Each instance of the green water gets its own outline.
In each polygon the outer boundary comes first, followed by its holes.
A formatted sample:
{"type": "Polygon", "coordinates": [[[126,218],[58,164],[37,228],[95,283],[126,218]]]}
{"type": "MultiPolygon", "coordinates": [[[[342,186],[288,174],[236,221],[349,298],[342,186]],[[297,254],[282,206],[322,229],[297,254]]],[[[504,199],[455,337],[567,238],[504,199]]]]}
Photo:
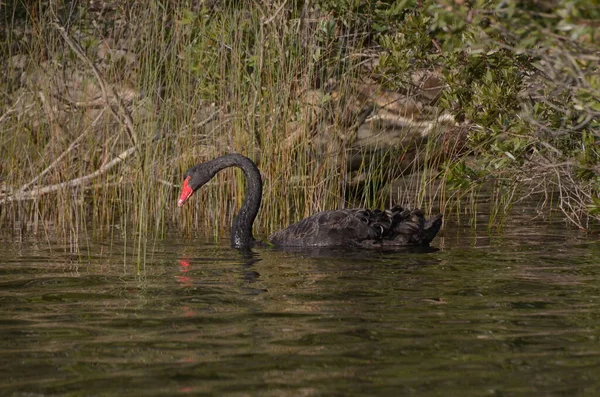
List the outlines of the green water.
{"type": "Polygon", "coordinates": [[[0,250],[0,396],[398,396],[600,396],[600,247],[595,238],[557,225],[521,223],[493,235],[449,224],[433,245],[440,250],[429,252],[290,252],[261,249],[248,258],[224,246],[176,238],[149,243],[145,260],[138,264],[136,250],[121,241],[101,242],[90,240],[72,254],[72,247],[46,241],[4,241],[0,250]]]}

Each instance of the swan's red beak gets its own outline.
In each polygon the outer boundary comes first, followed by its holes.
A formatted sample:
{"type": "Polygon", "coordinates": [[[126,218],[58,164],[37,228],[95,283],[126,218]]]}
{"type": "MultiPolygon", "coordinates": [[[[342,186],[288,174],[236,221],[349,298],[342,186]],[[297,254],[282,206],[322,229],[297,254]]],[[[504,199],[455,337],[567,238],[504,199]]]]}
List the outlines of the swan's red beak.
{"type": "Polygon", "coordinates": [[[179,207],[183,206],[186,201],[191,197],[194,192],[192,188],[189,185],[189,180],[192,178],[189,176],[184,180],[183,184],[179,199],[177,203],[178,207],[179,207]]]}

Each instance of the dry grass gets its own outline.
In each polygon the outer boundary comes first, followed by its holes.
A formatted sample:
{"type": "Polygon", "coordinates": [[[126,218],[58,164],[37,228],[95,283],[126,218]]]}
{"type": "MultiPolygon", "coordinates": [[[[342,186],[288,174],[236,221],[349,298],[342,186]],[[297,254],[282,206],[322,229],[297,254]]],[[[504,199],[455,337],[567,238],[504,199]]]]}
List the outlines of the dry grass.
{"type": "MultiPolygon", "coordinates": [[[[256,225],[257,233],[263,235],[315,212],[347,205],[346,153],[350,143],[347,137],[349,112],[340,107],[332,114],[331,98],[311,98],[317,80],[334,79],[338,96],[352,89],[359,78],[360,42],[352,42],[352,32],[339,32],[334,36],[308,34],[306,26],[267,6],[211,15],[211,21],[200,12],[197,19],[188,20],[184,4],[168,13],[158,8],[130,7],[130,14],[149,23],[116,28],[128,40],[119,43],[116,34],[103,37],[82,24],[66,29],[51,8],[42,10],[33,18],[22,21],[29,30],[34,22],[38,33],[12,38],[24,52],[6,57],[26,56],[25,76],[34,76],[28,85],[17,85],[11,93],[8,79],[5,94],[23,96],[2,113],[2,185],[5,189],[0,215],[0,222],[13,230],[75,238],[81,234],[106,236],[116,232],[131,235],[161,235],[171,227],[188,233],[198,229],[214,236],[225,233],[245,194],[242,173],[231,169],[222,173],[182,210],[175,207],[181,176],[187,167],[226,152],[240,152],[258,161],[265,183],[263,205],[256,225]],[[88,96],[81,98],[72,94],[86,84],[88,96]],[[164,31],[164,18],[170,18],[171,31],[164,31]],[[101,56],[103,46],[109,46],[111,57],[101,56]],[[125,48],[123,56],[115,48],[125,48]],[[342,48],[341,37],[347,37],[342,48]],[[325,130],[328,142],[323,144],[325,130]]],[[[387,189],[377,189],[359,198],[358,204],[380,207],[390,201],[387,189]]],[[[367,175],[377,187],[385,188],[387,173],[370,163],[367,175]]],[[[326,20],[311,21],[315,28],[326,20]]]]}
{"type": "MultiPolygon", "coordinates": [[[[118,233],[128,236],[161,236],[169,230],[218,236],[225,234],[244,197],[244,182],[240,171],[225,170],[181,210],[175,204],[183,173],[190,166],[222,154],[238,151],[257,161],[265,182],[263,204],[255,226],[257,235],[264,235],[315,212],[352,205],[380,208],[395,203],[422,207],[430,212],[439,207],[448,214],[465,215],[471,222],[477,212],[479,188],[491,185],[491,224],[500,224],[526,184],[532,193],[559,190],[558,205],[574,225],[587,226],[585,209],[595,202],[597,177],[587,187],[574,179],[573,164],[540,164],[540,178],[528,182],[526,172],[514,164],[489,173],[493,179],[458,171],[468,155],[486,152],[473,144],[467,153],[464,142],[451,136],[432,139],[414,148],[399,146],[363,164],[363,190],[351,191],[351,176],[346,169],[358,117],[342,99],[354,97],[357,83],[366,77],[364,65],[369,53],[359,33],[331,22],[332,17],[269,3],[254,3],[213,13],[209,10],[189,9],[187,2],[175,0],[162,7],[157,3],[116,2],[113,9],[103,10],[56,8],[54,4],[23,6],[24,17],[4,19],[2,54],[6,65],[0,105],[0,222],[5,230],[76,239],[82,234],[104,236],[118,233]],[[389,187],[392,176],[420,171],[399,190],[389,187]],[[446,158],[438,157],[441,145],[446,158]],[[403,160],[410,151],[412,160],[403,160]]],[[[542,152],[541,142],[528,142],[521,151],[528,157],[531,146],[542,152]]],[[[570,155],[566,150],[554,159],[562,159],[570,155]]],[[[536,164],[531,158],[522,164],[536,164]]]]}

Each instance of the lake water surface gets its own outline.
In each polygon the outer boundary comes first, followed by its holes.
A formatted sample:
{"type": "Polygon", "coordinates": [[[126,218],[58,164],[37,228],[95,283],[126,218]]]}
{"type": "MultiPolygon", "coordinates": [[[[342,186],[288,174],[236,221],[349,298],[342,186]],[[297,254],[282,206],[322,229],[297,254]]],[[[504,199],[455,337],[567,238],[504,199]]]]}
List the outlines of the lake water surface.
{"type": "Polygon", "coordinates": [[[600,247],[595,236],[586,235],[559,224],[520,222],[494,233],[449,224],[432,245],[439,250],[362,253],[347,250],[324,252],[291,252],[260,248],[246,256],[223,245],[176,237],[150,243],[142,260],[133,242],[88,240],[73,254],[70,246],[42,239],[23,242],[6,239],[0,249],[0,395],[9,396],[404,396],[600,396],[600,247]]]}

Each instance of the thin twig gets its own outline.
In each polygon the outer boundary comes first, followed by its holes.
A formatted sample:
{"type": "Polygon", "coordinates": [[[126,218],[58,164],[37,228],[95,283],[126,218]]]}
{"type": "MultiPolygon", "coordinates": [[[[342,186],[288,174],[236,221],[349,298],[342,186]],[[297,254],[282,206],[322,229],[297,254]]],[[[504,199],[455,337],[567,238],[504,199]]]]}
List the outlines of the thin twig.
{"type": "Polygon", "coordinates": [[[284,7],[287,3],[288,0],[285,0],[275,12],[274,14],[265,21],[264,20],[263,25],[266,25],[272,22],[284,7]]]}
{"type": "Polygon", "coordinates": [[[13,105],[1,116],[0,117],[0,122],[1,124],[3,120],[12,113],[16,111],[16,108],[18,104],[21,100],[25,94],[26,93],[22,93],[17,99],[13,105]]]}

